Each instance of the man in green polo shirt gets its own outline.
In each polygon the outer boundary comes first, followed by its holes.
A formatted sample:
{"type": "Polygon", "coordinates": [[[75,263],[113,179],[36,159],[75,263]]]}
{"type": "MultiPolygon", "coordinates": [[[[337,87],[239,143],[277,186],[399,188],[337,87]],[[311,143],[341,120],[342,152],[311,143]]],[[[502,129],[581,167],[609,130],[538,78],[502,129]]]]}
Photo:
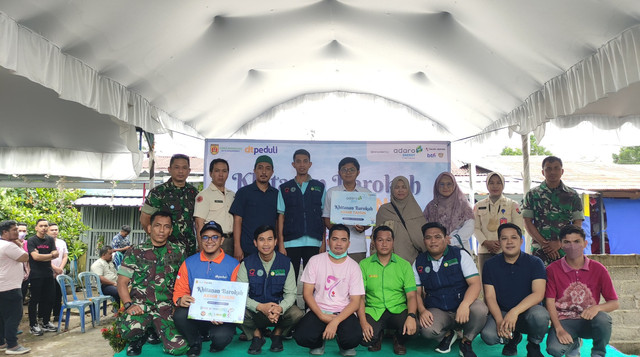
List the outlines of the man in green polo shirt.
{"type": "Polygon", "coordinates": [[[406,354],[405,341],[408,335],[413,335],[416,331],[417,325],[416,316],[417,306],[415,281],[410,263],[393,253],[393,247],[394,237],[392,229],[383,225],[376,228],[372,235],[377,253],[360,262],[365,288],[365,299],[361,300],[361,305],[358,314],[363,332],[363,345],[368,346],[369,351],[373,352],[381,350],[382,332],[386,329],[395,329],[393,350],[395,354],[402,355],[406,354]]]}

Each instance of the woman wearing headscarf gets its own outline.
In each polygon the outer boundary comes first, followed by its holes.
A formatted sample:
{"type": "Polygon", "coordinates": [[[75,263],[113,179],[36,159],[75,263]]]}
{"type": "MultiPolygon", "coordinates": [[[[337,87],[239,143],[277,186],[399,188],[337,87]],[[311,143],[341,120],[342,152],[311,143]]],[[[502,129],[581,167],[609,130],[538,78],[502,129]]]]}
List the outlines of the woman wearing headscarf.
{"type": "Polygon", "coordinates": [[[517,202],[504,196],[503,193],[505,182],[503,177],[500,173],[492,172],[487,175],[486,185],[490,196],[480,201],[475,205],[474,211],[475,225],[474,234],[479,243],[478,258],[479,270],[482,272],[483,265],[489,258],[501,252],[497,232],[498,227],[502,224],[507,223],[513,223],[519,226],[524,233],[524,224],[522,214],[519,206],[517,202]]]}
{"type": "Polygon", "coordinates": [[[420,207],[412,194],[408,180],[403,176],[398,176],[392,180],[391,187],[390,202],[382,205],[377,212],[376,221],[377,226],[384,225],[388,226],[393,230],[394,236],[394,253],[395,253],[412,264],[420,252],[426,251],[422,235],[421,228],[426,222],[420,207]]]}
{"type": "Polygon", "coordinates": [[[454,175],[448,172],[442,172],[437,178],[434,184],[433,197],[432,201],[428,203],[424,211],[424,216],[428,222],[438,222],[447,228],[447,235],[451,237],[451,245],[461,247],[467,250],[469,254],[473,254],[470,248],[470,244],[469,240],[473,234],[474,230],[474,216],[468,200],[457,184],[454,175]]]}

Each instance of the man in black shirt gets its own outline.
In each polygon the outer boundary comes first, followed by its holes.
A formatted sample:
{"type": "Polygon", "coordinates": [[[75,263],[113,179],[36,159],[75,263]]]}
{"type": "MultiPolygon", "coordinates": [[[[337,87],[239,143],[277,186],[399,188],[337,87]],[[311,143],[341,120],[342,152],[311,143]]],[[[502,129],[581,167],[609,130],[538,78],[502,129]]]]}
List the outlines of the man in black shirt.
{"type": "Polygon", "coordinates": [[[55,293],[55,282],[53,276],[53,270],[51,264],[51,260],[59,256],[56,248],[54,239],[46,235],[48,228],[48,221],[44,219],[39,219],[36,224],[36,234],[28,239],[27,246],[31,270],[30,274],[31,294],[31,298],[28,309],[29,314],[30,332],[37,336],[43,335],[43,331],[48,332],[54,332],[58,330],[50,321],[55,293]],[[42,326],[38,324],[37,318],[42,319],[42,326]]]}

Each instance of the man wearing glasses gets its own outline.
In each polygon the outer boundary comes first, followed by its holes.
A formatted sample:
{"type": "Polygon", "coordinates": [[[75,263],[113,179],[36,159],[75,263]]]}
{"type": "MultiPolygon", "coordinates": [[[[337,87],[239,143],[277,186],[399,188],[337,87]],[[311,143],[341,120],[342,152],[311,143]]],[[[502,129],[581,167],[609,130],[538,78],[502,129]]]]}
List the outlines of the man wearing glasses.
{"type": "MultiPolygon", "coordinates": [[[[325,225],[329,230],[333,225],[330,220],[331,204],[331,197],[333,192],[340,191],[372,192],[370,190],[359,185],[356,180],[360,172],[360,165],[357,159],[350,157],[345,157],[339,163],[339,185],[328,189],[326,194],[322,217],[325,225]]],[[[350,233],[350,243],[348,255],[358,263],[366,258],[366,236],[365,231],[370,227],[360,225],[348,226],[350,233]]],[[[326,242],[323,240],[320,252],[326,251],[326,242]]]]}
{"type": "Polygon", "coordinates": [[[173,224],[173,232],[171,237],[169,237],[169,241],[173,243],[177,243],[181,245],[185,256],[196,253],[196,237],[194,231],[194,209],[195,201],[198,191],[193,185],[187,183],[187,179],[190,173],[190,161],[189,157],[183,154],[176,154],[171,157],[168,171],[171,177],[168,181],[150,190],[143,207],[140,217],[140,221],[141,225],[149,235],[148,227],[150,227],[150,218],[152,214],[158,211],[165,211],[171,213],[173,224]]]}
{"type": "Polygon", "coordinates": [[[176,308],[174,315],[175,324],[178,330],[188,341],[190,348],[186,355],[191,357],[200,356],[202,341],[201,335],[208,336],[211,341],[210,352],[221,352],[232,340],[235,329],[235,324],[215,321],[210,322],[192,319],[188,319],[189,306],[196,300],[191,295],[195,279],[204,279],[228,281],[236,281],[239,265],[236,259],[224,253],[220,248],[224,240],[222,228],[218,223],[211,221],[204,224],[200,232],[202,247],[200,252],[189,257],[183,262],[178,272],[174,289],[173,298],[176,308]]]}

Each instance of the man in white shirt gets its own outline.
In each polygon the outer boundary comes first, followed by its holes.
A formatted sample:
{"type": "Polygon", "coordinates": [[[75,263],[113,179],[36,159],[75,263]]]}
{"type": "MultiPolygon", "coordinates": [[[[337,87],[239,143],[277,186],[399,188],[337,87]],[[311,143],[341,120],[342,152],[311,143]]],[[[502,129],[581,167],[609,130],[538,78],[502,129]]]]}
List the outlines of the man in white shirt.
{"type": "Polygon", "coordinates": [[[113,247],[106,245],[99,250],[100,258],[91,265],[90,271],[98,275],[100,279],[101,286],[103,294],[112,296],[119,305],[120,300],[117,288],[117,270],[112,260],[113,247]]]}
{"type": "MultiPolygon", "coordinates": [[[[54,238],[55,242],[56,248],[59,253],[58,257],[52,260],[51,263],[54,279],[60,274],[64,274],[66,265],[68,260],[68,250],[66,242],[63,240],[58,238],[59,232],[59,226],[55,223],[50,223],[47,232],[50,237],[54,238]]],[[[61,305],[62,293],[59,284],[55,283],[56,292],[52,311],[53,317],[53,321],[57,323],[61,305]]]]}

